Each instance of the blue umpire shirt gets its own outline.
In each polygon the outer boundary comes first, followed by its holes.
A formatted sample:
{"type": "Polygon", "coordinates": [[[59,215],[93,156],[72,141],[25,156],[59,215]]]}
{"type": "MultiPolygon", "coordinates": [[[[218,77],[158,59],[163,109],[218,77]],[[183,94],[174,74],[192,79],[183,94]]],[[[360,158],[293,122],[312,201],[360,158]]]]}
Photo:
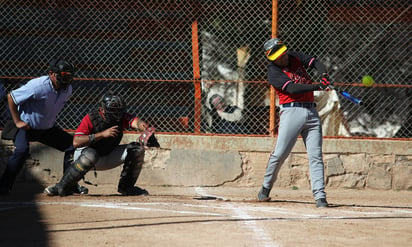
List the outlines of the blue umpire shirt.
{"type": "Polygon", "coordinates": [[[10,93],[14,102],[19,107],[17,107],[21,120],[29,124],[32,129],[47,129],[52,128],[55,124],[56,118],[72,94],[72,86],[70,85],[64,90],[55,90],[49,77],[50,76],[40,76],[42,77],[35,78],[29,81],[24,85],[19,88],[14,90],[10,93]]]}

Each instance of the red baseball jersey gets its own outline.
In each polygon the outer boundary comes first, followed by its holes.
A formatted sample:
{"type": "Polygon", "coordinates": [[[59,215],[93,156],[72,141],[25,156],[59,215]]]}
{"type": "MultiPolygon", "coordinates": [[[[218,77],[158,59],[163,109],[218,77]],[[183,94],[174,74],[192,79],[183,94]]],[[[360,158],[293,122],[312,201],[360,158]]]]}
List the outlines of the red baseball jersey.
{"type": "MultiPolygon", "coordinates": [[[[75,132],[74,136],[87,135],[91,134],[95,134],[91,120],[89,116],[89,114],[87,114],[82,120],[80,124],[75,132]]],[[[131,127],[132,122],[136,120],[137,122],[138,118],[128,113],[125,113],[123,117],[122,122],[123,130],[131,127]]]]}
{"type": "Polygon", "coordinates": [[[279,98],[279,104],[283,104],[293,102],[314,102],[314,97],[313,92],[309,92],[300,94],[291,94],[285,91],[285,87],[290,83],[307,84],[312,84],[312,80],[306,70],[312,66],[315,59],[315,57],[310,56],[303,53],[299,52],[288,51],[287,53],[289,56],[289,65],[284,67],[277,66],[272,62],[269,63],[268,68],[268,80],[270,85],[274,86],[279,98]]]}

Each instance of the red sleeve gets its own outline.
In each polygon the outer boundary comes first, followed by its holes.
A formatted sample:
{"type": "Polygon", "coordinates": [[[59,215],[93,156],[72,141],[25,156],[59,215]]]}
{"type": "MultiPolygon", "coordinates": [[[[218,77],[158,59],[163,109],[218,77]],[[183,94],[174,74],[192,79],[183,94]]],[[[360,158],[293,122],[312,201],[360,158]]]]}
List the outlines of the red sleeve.
{"type": "Polygon", "coordinates": [[[87,114],[82,120],[80,124],[76,130],[74,136],[88,135],[93,133],[93,128],[89,115],[87,114]]]}
{"type": "Polygon", "coordinates": [[[138,120],[138,118],[128,113],[125,113],[124,115],[122,125],[123,123],[123,129],[126,129],[131,128],[131,125],[133,121],[138,120]]]}

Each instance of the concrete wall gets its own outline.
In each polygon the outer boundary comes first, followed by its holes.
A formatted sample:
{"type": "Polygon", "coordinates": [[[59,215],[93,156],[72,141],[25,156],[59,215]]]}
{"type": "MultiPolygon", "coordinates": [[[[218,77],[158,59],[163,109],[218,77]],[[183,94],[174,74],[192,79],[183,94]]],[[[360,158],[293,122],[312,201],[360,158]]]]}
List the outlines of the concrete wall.
{"type": "MultiPolygon", "coordinates": [[[[162,148],[158,150],[147,150],[145,158],[144,168],[138,181],[138,185],[183,186],[217,186],[225,184],[236,186],[260,186],[262,182],[267,160],[275,144],[276,139],[267,137],[194,136],[180,135],[157,135],[162,148]]],[[[386,190],[412,190],[412,142],[396,140],[333,139],[324,139],[323,146],[327,187],[355,188],[359,189],[368,188],[386,190]]],[[[20,176],[18,181],[29,181],[35,179],[47,184],[53,183],[59,180],[62,174],[62,153],[36,142],[31,144],[31,156],[20,176]]],[[[275,186],[302,188],[310,188],[310,182],[307,156],[302,140],[299,138],[292,152],[281,169],[275,186]]],[[[85,176],[88,181],[99,184],[117,184],[121,167],[106,171],[99,171],[96,178],[92,170],[85,176]]],[[[4,170],[4,165],[12,149],[11,142],[2,140],[0,173],[4,170]]],[[[137,134],[126,134],[121,142],[126,143],[136,140],[137,134]]]]}

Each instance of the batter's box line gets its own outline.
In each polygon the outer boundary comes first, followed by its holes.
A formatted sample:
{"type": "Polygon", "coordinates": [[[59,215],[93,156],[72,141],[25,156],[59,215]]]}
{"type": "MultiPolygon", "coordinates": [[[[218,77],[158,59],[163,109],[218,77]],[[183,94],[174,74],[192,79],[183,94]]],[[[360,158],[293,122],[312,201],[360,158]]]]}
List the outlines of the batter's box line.
{"type": "Polygon", "coordinates": [[[328,216],[320,217],[308,217],[304,218],[298,217],[261,217],[245,218],[233,216],[231,218],[227,218],[223,219],[219,218],[211,219],[200,219],[194,220],[158,222],[154,223],[147,223],[123,225],[111,226],[87,227],[80,227],[67,229],[63,229],[47,230],[47,232],[63,232],[86,231],[90,231],[110,229],[131,228],[166,225],[192,224],[197,223],[230,222],[244,222],[273,221],[291,221],[314,220],[365,220],[388,219],[412,219],[412,217],[394,217],[390,216],[374,217],[326,217],[328,216]]]}

